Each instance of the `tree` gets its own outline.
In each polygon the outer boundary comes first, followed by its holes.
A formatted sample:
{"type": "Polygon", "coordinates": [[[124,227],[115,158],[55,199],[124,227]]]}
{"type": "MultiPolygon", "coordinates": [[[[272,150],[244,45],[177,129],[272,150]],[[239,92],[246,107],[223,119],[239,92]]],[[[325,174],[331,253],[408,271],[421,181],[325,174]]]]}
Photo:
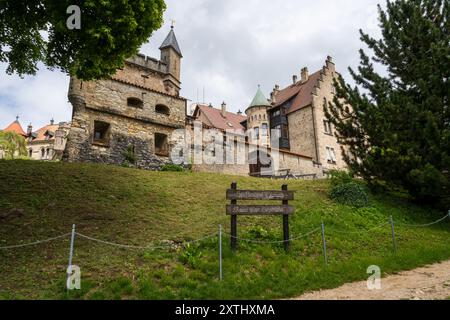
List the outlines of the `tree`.
{"type": "Polygon", "coordinates": [[[370,57],[360,49],[360,65],[357,72],[350,68],[350,72],[357,85],[353,87],[347,84],[341,76],[335,83],[337,93],[333,101],[324,107],[327,119],[335,125],[337,140],[346,146],[345,160],[351,170],[374,186],[377,181],[383,181],[392,186],[404,188],[418,200],[432,202],[443,200],[449,201],[450,189],[450,109],[449,105],[450,83],[450,2],[446,0],[400,0],[388,1],[385,11],[379,6],[379,18],[382,35],[382,39],[375,39],[360,30],[361,39],[375,55],[370,57]],[[376,67],[384,68],[385,72],[376,71],[376,67]]]}
{"type": "Polygon", "coordinates": [[[26,156],[27,154],[26,145],[26,141],[24,137],[14,132],[6,132],[0,131],[0,149],[4,151],[5,155],[5,158],[9,159],[13,159],[17,156],[26,156]]]}
{"type": "Polygon", "coordinates": [[[42,62],[51,69],[57,68],[68,74],[75,75],[80,79],[87,80],[105,78],[115,73],[118,68],[122,67],[125,59],[137,53],[138,48],[151,36],[152,32],[161,26],[163,19],[163,13],[166,7],[163,0],[19,0],[5,0],[0,2],[0,62],[8,63],[7,74],[17,73],[21,76],[28,74],[34,75],[38,69],[38,62],[42,62]],[[79,17],[80,29],[69,29],[77,12],[72,10],[74,4],[81,10],[79,17]]]}

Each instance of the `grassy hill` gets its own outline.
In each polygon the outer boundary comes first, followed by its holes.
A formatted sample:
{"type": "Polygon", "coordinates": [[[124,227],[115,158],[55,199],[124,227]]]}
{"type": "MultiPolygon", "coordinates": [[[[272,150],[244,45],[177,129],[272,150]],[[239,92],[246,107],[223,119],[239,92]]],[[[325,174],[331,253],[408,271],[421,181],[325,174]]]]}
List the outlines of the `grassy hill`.
{"type": "MultiPolygon", "coordinates": [[[[175,298],[199,299],[246,298],[282,298],[295,296],[310,290],[335,287],[345,282],[367,279],[366,268],[374,264],[380,266],[383,273],[390,273],[449,258],[450,225],[448,221],[427,228],[396,227],[398,250],[397,256],[392,253],[391,231],[389,225],[368,231],[386,221],[391,214],[397,223],[420,224],[430,222],[446,214],[415,206],[403,195],[370,196],[370,207],[357,209],[334,203],[327,197],[328,181],[288,181],[290,190],[295,190],[296,213],[291,219],[291,237],[303,234],[320,226],[321,221],[325,222],[328,246],[329,266],[324,268],[320,231],[293,242],[289,253],[285,253],[281,244],[258,244],[241,242],[235,256],[229,249],[229,238],[224,235],[224,281],[218,281],[218,258],[217,237],[186,247],[157,250],[129,249],[110,246],[76,237],[73,263],[81,267],[82,289],[68,294],[65,289],[65,278],[69,249],[69,237],[29,247],[0,250],[0,299],[18,298],[148,299],[175,298]]],[[[0,247],[49,238],[70,232],[73,223],[79,233],[114,243],[138,245],[176,243],[197,239],[217,231],[219,223],[229,232],[229,218],[225,214],[225,191],[232,181],[237,181],[239,188],[262,189],[280,189],[282,181],[209,174],[151,172],[104,165],[33,162],[29,161],[0,161],[0,247]]],[[[238,227],[240,237],[265,241],[281,240],[281,217],[240,217],[238,227]]]]}

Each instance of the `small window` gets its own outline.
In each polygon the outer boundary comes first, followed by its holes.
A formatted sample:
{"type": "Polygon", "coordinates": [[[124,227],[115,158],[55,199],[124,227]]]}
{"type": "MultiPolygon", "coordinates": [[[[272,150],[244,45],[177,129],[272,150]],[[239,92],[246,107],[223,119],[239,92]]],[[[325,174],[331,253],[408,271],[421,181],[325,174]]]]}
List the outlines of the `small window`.
{"type": "Polygon", "coordinates": [[[93,143],[98,144],[107,145],[109,144],[110,124],[102,121],[94,121],[94,132],[93,143]]]}
{"type": "Polygon", "coordinates": [[[330,135],[332,134],[331,123],[329,121],[325,120],[323,120],[324,128],[324,130],[326,134],[330,134],[330,135]]]}
{"type": "Polygon", "coordinates": [[[261,134],[263,137],[267,137],[268,135],[268,125],[267,123],[263,123],[261,127],[261,134]]]}
{"type": "Polygon", "coordinates": [[[326,147],[326,150],[327,162],[335,164],[336,162],[336,156],[334,148],[328,147],[326,147]]]}
{"type": "Polygon", "coordinates": [[[255,127],[254,130],[254,138],[257,140],[259,140],[259,127],[255,127]]]}
{"type": "Polygon", "coordinates": [[[167,115],[170,115],[170,110],[167,106],[163,105],[159,104],[161,105],[156,105],[155,110],[156,113],[167,115]]]}
{"type": "Polygon", "coordinates": [[[162,156],[169,156],[169,152],[168,139],[167,135],[159,133],[155,133],[155,154],[162,156]]]}
{"type": "Polygon", "coordinates": [[[45,150],[43,147],[41,150],[41,159],[45,159],[45,150]]]}
{"type": "Polygon", "coordinates": [[[143,108],[143,101],[141,99],[133,97],[131,97],[127,99],[127,105],[130,107],[139,108],[143,108]]]}
{"type": "Polygon", "coordinates": [[[31,159],[33,152],[33,151],[30,147],[29,152],[29,156],[31,159]]]}

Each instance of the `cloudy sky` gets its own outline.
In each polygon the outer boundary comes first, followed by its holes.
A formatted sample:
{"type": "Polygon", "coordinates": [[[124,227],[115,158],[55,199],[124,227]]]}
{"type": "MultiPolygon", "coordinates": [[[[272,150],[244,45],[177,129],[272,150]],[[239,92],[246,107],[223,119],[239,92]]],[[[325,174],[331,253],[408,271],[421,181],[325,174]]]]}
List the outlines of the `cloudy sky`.
{"type": "MultiPolygon", "coordinates": [[[[170,29],[171,19],[175,20],[175,32],[184,57],[182,61],[182,95],[194,102],[203,100],[203,87],[205,92],[205,102],[218,107],[224,100],[231,111],[244,110],[252,99],[259,84],[267,96],[276,83],[283,87],[291,83],[293,74],[299,75],[302,67],[307,66],[311,73],[322,67],[328,54],[333,57],[338,70],[349,80],[347,68],[358,66],[358,49],[362,47],[358,32],[360,28],[376,37],[379,33],[377,18],[377,4],[385,0],[187,0],[166,0],[165,24],[141,48],[142,53],[159,58],[159,47],[170,29]]],[[[36,76],[23,78],[5,75],[6,65],[0,63],[0,128],[4,128],[19,115],[24,129],[30,121],[35,128],[47,124],[52,117],[57,121],[71,121],[71,106],[67,101],[68,76],[56,71],[48,71],[43,66],[36,76]]]]}

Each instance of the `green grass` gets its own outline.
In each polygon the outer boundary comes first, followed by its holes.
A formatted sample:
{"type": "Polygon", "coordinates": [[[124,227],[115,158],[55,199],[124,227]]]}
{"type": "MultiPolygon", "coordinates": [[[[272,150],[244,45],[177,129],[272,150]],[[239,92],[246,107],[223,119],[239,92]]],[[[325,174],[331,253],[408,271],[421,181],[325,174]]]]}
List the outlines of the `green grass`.
{"type": "MultiPolygon", "coordinates": [[[[77,237],[73,263],[81,267],[82,290],[66,293],[65,278],[69,248],[69,238],[25,248],[0,251],[0,299],[260,299],[292,297],[311,290],[336,287],[346,282],[367,279],[366,268],[374,264],[380,266],[383,273],[391,273],[450,258],[450,225],[448,221],[432,227],[420,228],[396,227],[398,250],[396,257],[392,253],[391,231],[389,226],[363,234],[341,234],[334,230],[358,231],[367,230],[384,222],[393,214],[395,221],[414,224],[427,223],[441,217],[445,213],[412,204],[405,195],[370,196],[370,206],[358,209],[335,203],[328,198],[328,181],[288,181],[290,191],[295,189],[296,214],[290,219],[291,237],[305,233],[325,222],[328,246],[329,266],[324,268],[320,232],[293,242],[289,253],[285,253],[281,244],[250,244],[241,242],[235,255],[229,250],[229,238],[224,237],[224,281],[218,281],[218,256],[217,239],[211,239],[185,248],[162,250],[127,250],[93,242],[77,237]]],[[[112,166],[85,164],[47,163],[27,161],[0,161],[0,215],[14,208],[24,210],[22,215],[0,219],[0,246],[31,242],[70,232],[72,224],[76,224],[79,233],[109,241],[126,244],[158,244],[165,240],[180,242],[196,239],[215,232],[221,223],[229,233],[229,218],[225,214],[225,191],[232,181],[236,181],[239,188],[260,189],[280,189],[282,181],[209,174],[197,174],[185,172],[150,172],[112,166]]],[[[238,217],[239,237],[277,240],[281,239],[281,217],[238,217]]]]}

